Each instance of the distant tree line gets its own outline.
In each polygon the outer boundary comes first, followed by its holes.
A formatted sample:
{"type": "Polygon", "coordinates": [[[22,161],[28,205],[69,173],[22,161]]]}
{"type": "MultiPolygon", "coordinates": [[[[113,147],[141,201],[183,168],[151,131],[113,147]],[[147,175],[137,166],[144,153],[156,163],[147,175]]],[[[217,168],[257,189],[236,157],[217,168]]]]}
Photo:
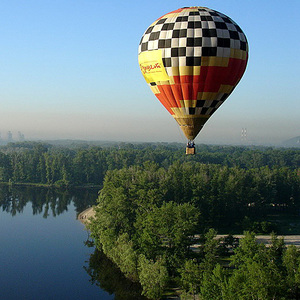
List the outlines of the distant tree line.
{"type": "Polygon", "coordinates": [[[197,162],[205,164],[212,164],[249,170],[255,168],[268,167],[272,169],[286,168],[292,170],[300,169],[300,149],[281,149],[261,147],[250,148],[246,147],[220,146],[214,146],[198,145],[197,150],[197,155],[188,157],[183,154],[184,149],[181,145],[147,144],[122,144],[111,147],[103,147],[86,145],[74,147],[62,147],[49,144],[33,142],[22,142],[20,143],[13,143],[0,147],[0,182],[31,183],[66,186],[71,185],[101,185],[107,171],[137,165],[141,165],[145,162],[150,161],[155,163],[160,167],[167,168],[175,162],[181,163],[188,162],[197,162]]]}

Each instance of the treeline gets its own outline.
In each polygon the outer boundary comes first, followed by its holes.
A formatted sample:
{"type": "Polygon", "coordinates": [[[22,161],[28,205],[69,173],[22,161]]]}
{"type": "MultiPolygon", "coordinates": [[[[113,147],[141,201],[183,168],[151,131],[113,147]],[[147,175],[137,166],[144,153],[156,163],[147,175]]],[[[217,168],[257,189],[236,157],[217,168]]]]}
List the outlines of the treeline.
{"type": "Polygon", "coordinates": [[[258,231],[273,231],[272,225],[265,221],[268,214],[284,210],[292,214],[299,214],[300,200],[300,170],[285,167],[277,168],[263,167],[247,169],[195,162],[174,162],[166,169],[152,162],[146,162],[141,166],[134,166],[107,172],[96,208],[96,215],[90,226],[90,230],[98,248],[112,260],[128,278],[141,283],[144,295],[154,299],[160,298],[167,286],[174,285],[191,294],[199,294],[200,299],[250,299],[251,293],[253,299],[292,299],[298,293],[300,273],[300,253],[295,250],[285,250],[282,243],[275,238],[271,248],[257,246],[253,236],[248,237],[239,250],[235,250],[231,263],[233,269],[221,267],[219,250],[223,249],[226,256],[228,247],[233,247],[233,243],[226,245],[215,240],[215,232],[208,228],[213,227],[218,229],[231,228],[247,229],[247,226],[256,226],[258,231]],[[195,241],[193,237],[201,232],[208,232],[203,241],[195,241]],[[192,252],[191,244],[200,243],[199,253],[192,252]],[[291,277],[291,282],[283,282],[287,275],[291,277]],[[295,268],[291,270],[290,259],[295,263],[295,268]],[[262,290],[252,289],[254,284],[262,290]]]}
{"type": "Polygon", "coordinates": [[[147,161],[153,162],[164,168],[168,168],[172,164],[177,161],[181,163],[188,161],[206,164],[216,164],[229,167],[235,167],[243,169],[259,168],[261,167],[278,168],[285,167],[291,169],[296,169],[300,167],[300,151],[296,149],[255,148],[224,146],[211,146],[201,145],[197,147],[197,155],[186,157],[183,153],[185,148],[181,145],[149,144],[121,144],[110,147],[104,147],[83,145],[75,147],[61,147],[43,143],[27,142],[21,143],[11,143],[6,146],[0,147],[0,182],[31,183],[66,186],[73,185],[94,185],[101,186],[107,170],[119,169],[135,165],[141,165],[147,161]]]}
{"type": "Polygon", "coordinates": [[[128,212],[128,214],[117,215],[117,220],[112,219],[113,224],[120,222],[128,223],[128,215],[131,222],[126,228],[125,232],[129,233],[136,228],[134,222],[136,214],[140,212],[139,206],[143,207],[147,213],[155,207],[161,207],[163,203],[171,202],[177,205],[189,204],[194,206],[196,210],[201,212],[199,232],[212,227],[222,231],[229,232],[235,229],[240,231],[247,230],[254,230],[258,233],[267,233],[277,230],[276,225],[266,221],[269,214],[281,213],[298,216],[300,207],[300,174],[299,169],[259,167],[259,168],[246,169],[194,162],[175,162],[167,168],[163,168],[154,163],[146,162],[141,166],[134,166],[117,170],[107,171],[103,187],[101,192],[102,196],[100,205],[107,202],[108,207],[115,205],[107,218],[112,218],[117,211],[128,212]],[[121,215],[125,219],[120,221],[121,215]]]}

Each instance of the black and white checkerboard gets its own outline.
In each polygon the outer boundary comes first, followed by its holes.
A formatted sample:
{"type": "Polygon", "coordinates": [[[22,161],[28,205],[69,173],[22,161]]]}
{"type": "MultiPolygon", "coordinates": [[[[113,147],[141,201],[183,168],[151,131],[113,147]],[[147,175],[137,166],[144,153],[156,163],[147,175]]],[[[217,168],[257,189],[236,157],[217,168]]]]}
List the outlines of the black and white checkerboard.
{"type": "Polygon", "coordinates": [[[204,57],[230,57],[231,53],[231,49],[235,49],[248,51],[248,46],[246,38],[239,26],[235,22],[225,15],[219,12],[203,7],[186,8],[178,13],[171,13],[167,14],[152,24],[145,32],[139,44],[139,52],[162,49],[163,62],[168,74],[173,72],[167,68],[182,66],[201,66],[201,59],[204,57]]]}

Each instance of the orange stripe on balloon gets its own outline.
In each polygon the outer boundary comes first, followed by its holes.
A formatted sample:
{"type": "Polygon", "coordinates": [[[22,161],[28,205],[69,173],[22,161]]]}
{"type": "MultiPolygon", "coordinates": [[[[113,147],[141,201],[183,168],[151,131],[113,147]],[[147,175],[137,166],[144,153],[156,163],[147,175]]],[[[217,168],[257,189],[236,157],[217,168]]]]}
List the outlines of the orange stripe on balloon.
{"type": "Polygon", "coordinates": [[[171,88],[176,101],[177,105],[179,105],[178,107],[182,106],[181,105],[180,102],[183,98],[182,93],[182,89],[180,84],[171,84],[170,86],[171,88]]]}
{"type": "Polygon", "coordinates": [[[182,88],[183,99],[186,100],[191,100],[192,95],[191,82],[185,82],[181,84],[182,88]]]}
{"type": "Polygon", "coordinates": [[[161,94],[157,94],[155,95],[161,103],[167,110],[172,116],[174,113],[171,109],[170,102],[166,98],[164,94],[160,93],[161,94]]]}
{"type": "MultiPolygon", "coordinates": [[[[173,92],[171,85],[167,84],[169,85],[162,85],[157,87],[161,87],[161,88],[165,94],[170,103],[170,107],[181,107],[180,100],[182,99],[176,99],[176,98],[173,92]]],[[[182,85],[181,88],[182,90],[182,85]]]]}

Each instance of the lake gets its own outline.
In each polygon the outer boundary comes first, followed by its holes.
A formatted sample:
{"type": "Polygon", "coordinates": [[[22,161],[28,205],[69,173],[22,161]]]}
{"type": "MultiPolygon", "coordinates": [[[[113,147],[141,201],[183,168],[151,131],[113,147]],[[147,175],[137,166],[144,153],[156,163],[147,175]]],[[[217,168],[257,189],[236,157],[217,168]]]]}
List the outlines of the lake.
{"type": "Polygon", "coordinates": [[[78,213],[96,202],[97,190],[78,190],[70,192],[61,192],[50,189],[41,188],[0,186],[0,299],[99,299],[103,300],[114,299],[141,299],[139,290],[130,282],[126,280],[103,254],[88,246],[89,242],[89,234],[84,227],[76,218],[78,213]]]}

